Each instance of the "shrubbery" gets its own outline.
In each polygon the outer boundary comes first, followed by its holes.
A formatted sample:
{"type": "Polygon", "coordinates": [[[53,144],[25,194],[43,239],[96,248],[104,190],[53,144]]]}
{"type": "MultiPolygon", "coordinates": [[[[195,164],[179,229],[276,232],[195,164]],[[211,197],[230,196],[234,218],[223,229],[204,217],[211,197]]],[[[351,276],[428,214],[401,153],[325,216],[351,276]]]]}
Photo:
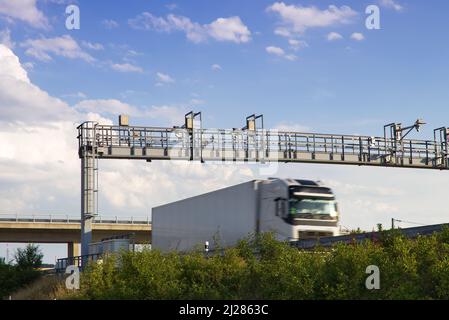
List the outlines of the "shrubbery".
{"type": "Polygon", "coordinates": [[[93,264],[81,275],[81,290],[66,298],[93,299],[449,299],[449,229],[440,233],[410,241],[396,232],[384,232],[382,238],[376,243],[369,241],[356,245],[337,245],[331,250],[317,249],[311,252],[301,251],[274,240],[271,234],[265,234],[239,242],[237,247],[217,252],[206,258],[202,252],[196,252],[185,255],[175,253],[163,254],[156,250],[149,250],[137,253],[127,252],[106,258],[102,264],[93,264]],[[365,273],[368,265],[377,265],[380,270],[380,290],[367,290],[365,286],[366,279],[369,275],[365,273]]]}
{"type": "Polygon", "coordinates": [[[32,282],[40,277],[41,273],[35,269],[41,266],[43,256],[38,246],[30,244],[24,249],[18,249],[15,255],[16,264],[14,265],[6,263],[4,259],[0,260],[0,299],[6,298],[16,290],[32,282]]]}

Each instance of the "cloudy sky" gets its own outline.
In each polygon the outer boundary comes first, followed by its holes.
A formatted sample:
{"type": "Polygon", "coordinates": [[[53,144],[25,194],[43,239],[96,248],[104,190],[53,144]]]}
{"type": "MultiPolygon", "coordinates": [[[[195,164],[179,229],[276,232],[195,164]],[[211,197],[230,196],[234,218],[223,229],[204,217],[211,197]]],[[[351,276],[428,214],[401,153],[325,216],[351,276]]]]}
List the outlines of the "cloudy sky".
{"type": "MultiPolygon", "coordinates": [[[[79,215],[80,165],[77,155],[76,126],[86,119],[112,124],[120,113],[129,113],[133,125],[163,126],[183,123],[183,113],[192,109],[203,112],[205,127],[223,128],[242,127],[246,115],[263,112],[266,127],[328,133],[382,135],[383,124],[394,122],[411,123],[420,116],[428,122],[427,127],[414,137],[431,139],[433,128],[449,125],[448,91],[449,45],[447,37],[449,3],[440,1],[379,0],[317,1],[199,1],[133,1],[0,0],[0,213],[55,213],[79,215]],[[377,5],[380,10],[380,30],[370,30],[365,27],[367,5],[377,5]],[[69,30],[66,26],[66,6],[76,4],[80,12],[80,30],[69,30]]],[[[392,217],[426,224],[448,222],[447,186],[449,181],[446,172],[398,169],[292,164],[280,164],[274,176],[319,179],[332,186],[340,201],[343,226],[370,230],[378,223],[388,224],[392,217]]],[[[113,161],[100,161],[100,213],[106,215],[148,215],[153,206],[266,175],[258,167],[241,165],[203,165],[194,163],[113,161]]],[[[46,245],[45,251],[48,262],[66,254],[64,246],[46,245]]],[[[7,244],[0,244],[0,256],[6,256],[7,244]]],[[[10,252],[18,246],[9,244],[10,252]]]]}

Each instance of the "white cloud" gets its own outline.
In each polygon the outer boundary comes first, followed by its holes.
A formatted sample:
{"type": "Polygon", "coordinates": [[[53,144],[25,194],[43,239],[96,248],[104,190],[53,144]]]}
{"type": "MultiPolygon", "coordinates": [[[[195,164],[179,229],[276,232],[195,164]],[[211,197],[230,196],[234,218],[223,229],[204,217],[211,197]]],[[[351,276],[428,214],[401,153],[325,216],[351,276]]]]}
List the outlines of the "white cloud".
{"type": "MultiPolygon", "coordinates": [[[[134,28],[140,30],[152,30],[170,32],[175,27],[172,25],[168,22],[169,17],[173,17],[173,15],[167,16],[167,20],[162,17],[158,17],[148,12],[144,12],[132,19],[128,20],[129,25],[134,28]]],[[[188,20],[189,24],[191,24],[190,18],[188,20]]]]}
{"type": "Polygon", "coordinates": [[[73,1],[75,0],[40,0],[46,3],[50,3],[58,5],[67,5],[77,3],[77,0],[73,1]]]}
{"type": "Polygon", "coordinates": [[[297,51],[301,49],[305,48],[309,46],[307,42],[302,40],[293,39],[289,39],[288,42],[290,44],[290,48],[295,51],[297,51]]]}
{"type": "Polygon", "coordinates": [[[276,2],[267,8],[268,11],[277,13],[281,19],[281,25],[274,30],[276,34],[289,37],[293,34],[303,34],[307,29],[312,28],[335,26],[336,25],[350,23],[357,14],[354,10],[347,6],[343,6],[339,7],[332,5],[325,10],[321,10],[314,6],[307,7],[291,5],[287,5],[283,2],[276,2]]]}
{"type": "Polygon", "coordinates": [[[126,73],[143,73],[143,69],[141,67],[128,63],[124,63],[122,64],[111,64],[111,68],[116,71],[126,73]]]}
{"type": "Polygon", "coordinates": [[[203,105],[207,102],[201,99],[194,98],[190,100],[190,104],[193,105],[203,105]]]}
{"type": "Polygon", "coordinates": [[[155,30],[161,32],[181,31],[185,33],[188,40],[197,43],[203,42],[210,38],[219,41],[227,41],[237,43],[245,43],[251,40],[251,33],[247,26],[243,24],[240,18],[237,16],[226,18],[219,18],[209,24],[202,25],[192,21],[187,17],[171,14],[167,15],[165,18],[156,16],[148,12],[144,12],[133,19],[129,19],[130,26],[136,29],[145,30],[155,30]]]}
{"type": "Polygon", "coordinates": [[[275,34],[280,36],[287,37],[291,37],[292,35],[292,34],[289,29],[282,27],[277,27],[274,31],[275,34]]]}
{"type": "Polygon", "coordinates": [[[2,64],[2,68],[0,68],[0,77],[7,77],[15,79],[23,82],[30,83],[30,81],[25,70],[21,67],[19,59],[12,51],[11,49],[4,45],[0,44],[0,60],[2,64]]]}
{"type": "Polygon", "coordinates": [[[211,66],[211,70],[216,71],[221,71],[222,69],[222,67],[218,64],[214,64],[211,66]]]}
{"type": "Polygon", "coordinates": [[[34,64],[31,62],[25,62],[27,63],[22,63],[22,65],[25,70],[32,71],[34,68],[34,64]]]}
{"type": "Polygon", "coordinates": [[[126,58],[138,56],[142,55],[143,54],[134,50],[133,50],[130,49],[126,51],[125,56],[126,58]]]}
{"type": "Polygon", "coordinates": [[[380,0],[380,4],[384,7],[388,8],[393,9],[398,12],[403,10],[403,6],[393,0],[380,0]]]}
{"type": "Polygon", "coordinates": [[[295,61],[299,58],[295,55],[293,54],[287,54],[283,57],[286,59],[291,61],[295,61]]]}
{"type": "Polygon", "coordinates": [[[165,124],[173,125],[181,123],[184,121],[184,116],[187,110],[183,108],[178,107],[174,106],[150,106],[152,107],[145,108],[143,112],[143,116],[150,119],[161,121],[165,124]]]}
{"type": "Polygon", "coordinates": [[[74,109],[80,113],[87,114],[98,114],[104,117],[109,117],[114,116],[114,119],[117,115],[126,114],[130,116],[132,121],[133,118],[142,119],[148,119],[157,120],[159,125],[170,125],[179,123],[183,121],[186,110],[175,106],[152,106],[139,108],[116,99],[92,99],[81,101],[74,106],[74,109]]]}
{"type": "Polygon", "coordinates": [[[288,60],[293,61],[297,60],[297,56],[293,54],[286,54],[286,53],[282,48],[274,46],[269,46],[265,48],[266,52],[273,55],[284,58],[288,60]]]}
{"type": "Polygon", "coordinates": [[[112,168],[102,168],[100,179],[103,184],[101,193],[106,199],[109,205],[127,212],[136,208],[141,212],[149,212],[151,208],[169,202],[196,195],[221,188],[225,186],[247,181],[254,177],[252,170],[245,166],[214,164],[203,164],[192,162],[177,161],[169,162],[155,162],[150,165],[128,161],[116,165],[112,168]]]}
{"type": "Polygon", "coordinates": [[[340,40],[343,39],[343,36],[340,34],[336,32],[330,32],[327,36],[327,40],[330,41],[340,40]]]}
{"type": "Polygon", "coordinates": [[[157,72],[156,75],[159,82],[166,83],[166,84],[170,83],[174,83],[175,81],[172,77],[167,74],[161,73],[162,72],[157,72]]]}
{"type": "Polygon", "coordinates": [[[278,123],[274,128],[276,130],[286,132],[310,132],[310,128],[306,126],[300,125],[295,123],[287,122],[280,122],[282,123],[278,123]]]}
{"type": "Polygon", "coordinates": [[[11,33],[9,29],[3,29],[5,30],[0,30],[0,44],[4,44],[6,46],[10,48],[14,48],[15,44],[12,40],[11,37],[11,33]]]}
{"type": "Polygon", "coordinates": [[[85,47],[89,49],[97,51],[102,50],[104,50],[104,46],[102,44],[98,43],[92,43],[87,41],[83,41],[82,44],[85,47]]]}
{"type": "Polygon", "coordinates": [[[356,32],[352,34],[351,35],[351,39],[358,41],[361,41],[365,39],[364,35],[361,33],[356,32]]]}
{"type": "Polygon", "coordinates": [[[295,39],[289,39],[289,41],[288,41],[290,45],[294,46],[298,46],[300,43],[300,41],[295,39]]]}
{"type": "Polygon", "coordinates": [[[48,29],[49,27],[48,21],[44,14],[37,8],[36,4],[36,0],[0,0],[0,15],[3,15],[9,18],[15,19],[23,21],[36,28],[44,29],[48,29]]]}
{"type": "Polygon", "coordinates": [[[39,210],[39,206],[45,206],[47,198],[58,190],[58,194],[70,195],[70,189],[77,187],[76,180],[65,179],[78,164],[72,153],[76,145],[76,140],[72,138],[75,131],[75,122],[79,121],[79,115],[75,112],[64,102],[47,94],[47,93],[31,83],[17,56],[6,46],[0,44],[0,143],[2,147],[0,151],[0,205],[4,211],[29,210],[39,210]]]}
{"type": "Polygon", "coordinates": [[[75,92],[77,93],[72,93],[63,95],[60,97],[74,98],[83,99],[87,99],[87,95],[85,93],[81,92],[75,92]]]}
{"type": "Polygon", "coordinates": [[[37,59],[46,62],[51,61],[52,59],[51,55],[61,56],[66,58],[73,59],[81,59],[87,62],[92,62],[96,60],[93,57],[81,49],[77,42],[69,35],[64,35],[64,36],[52,38],[28,39],[21,44],[21,46],[26,48],[25,54],[32,56],[37,59]]]}
{"type": "Polygon", "coordinates": [[[29,79],[26,70],[22,67],[18,58],[8,47],[0,44],[0,61],[1,65],[0,72],[0,123],[16,121],[32,124],[38,123],[64,119],[73,116],[73,111],[62,101],[52,97],[32,84],[29,79]]]}
{"type": "Polygon", "coordinates": [[[76,104],[74,107],[77,111],[84,113],[96,113],[106,115],[118,115],[123,114],[132,115],[136,115],[139,113],[138,109],[128,104],[115,99],[98,99],[94,100],[84,100],[76,104]]]}
{"type": "Polygon", "coordinates": [[[266,50],[269,54],[273,54],[279,56],[283,56],[285,55],[285,51],[281,48],[273,46],[269,46],[265,48],[266,50]]]}
{"type": "Polygon", "coordinates": [[[131,123],[135,119],[155,120],[157,125],[163,126],[179,124],[184,120],[184,116],[187,110],[183,107],[171,106],[167,105],[157,106],[137,107],[115,99],[93,99],[81,101],[74,106],[74,107],[78,112],[86,114],[98,114],[106,118],[115,117],[121,114],[126,114],[130,116],[131,123]]]}
{"type": "Polygon", "coordinates": [[[111,30],[119,27],[119,23],[114,20],[110,19],[106,19],[102,21],[102,25],[107,29],[111,30]]]}
{"type": "Polygon", "coordinates": [[[172,10],[178,9],[178,5],[174,3],[170,3],[172,4],[168,4],[164,6],[169,10],[174,11],[172,10]]]}
{"type": "Polygon", "coordinates": [[[359,193],[369,194],[373,196],[377,196],[393,198],[396,197],[404,196],[405,192],[399,188],[389,187],[382,187],[376,186],[376,187],[364,185],[357,184],[343,183],[338,181],[332,180],[325,181],[331,186],[339,189],[341,194],[349,195],[359,193]]]}
{"type": "Polygon", "coordinates": [[[243,43],[247,42],[251,40],[251,34],[248,28],[244,25],[239,17],[236,16],[228,18],[219,18],[206,27],[210,36],[219,41],[229,41],[237,43],[243,43]]]}

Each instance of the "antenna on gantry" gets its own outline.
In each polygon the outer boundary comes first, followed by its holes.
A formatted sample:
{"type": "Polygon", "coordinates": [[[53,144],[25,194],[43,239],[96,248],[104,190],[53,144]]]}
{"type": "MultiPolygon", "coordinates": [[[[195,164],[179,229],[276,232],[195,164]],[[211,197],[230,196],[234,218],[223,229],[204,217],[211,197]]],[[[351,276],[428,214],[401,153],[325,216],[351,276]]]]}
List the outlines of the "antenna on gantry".
{"type": "Polygon", "coordinates": [[[389,154],[390,158],[388,162],[392,161],[397,154],[403,152],[404,150],[403,140],[408,134],[414,130],[419,132],[422,126],[426,124],[423,120],[418,118],[413,125],[402,127],[402,123],[391,123],[384,126],[384,133],[385,151],[389,154]]]}
{"type": "Polygon", "coordinates": [[[256,131],[257,129],[257,125],[256,123],[257,119],[261,119],[261,127],[262,131],[264,129],[263,114],[257,115],[253,114],[247,117],[246,118],[246,126],[241,129],[243,130],[256,131]]]}

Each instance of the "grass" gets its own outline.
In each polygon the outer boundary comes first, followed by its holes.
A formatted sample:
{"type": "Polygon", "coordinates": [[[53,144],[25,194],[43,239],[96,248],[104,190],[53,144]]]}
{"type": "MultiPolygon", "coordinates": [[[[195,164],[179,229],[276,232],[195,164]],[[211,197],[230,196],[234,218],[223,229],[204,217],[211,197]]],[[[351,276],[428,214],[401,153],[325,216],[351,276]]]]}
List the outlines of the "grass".
{"type": "Polygon", "coordinates": [[[65,288],[65,279],[57,275],[44,275],[35,281],[25,287],[20,289],[11,295],[11,300],[54,300],[58,297],[64,296],[67,294],[67,290],[65,288]]]}

